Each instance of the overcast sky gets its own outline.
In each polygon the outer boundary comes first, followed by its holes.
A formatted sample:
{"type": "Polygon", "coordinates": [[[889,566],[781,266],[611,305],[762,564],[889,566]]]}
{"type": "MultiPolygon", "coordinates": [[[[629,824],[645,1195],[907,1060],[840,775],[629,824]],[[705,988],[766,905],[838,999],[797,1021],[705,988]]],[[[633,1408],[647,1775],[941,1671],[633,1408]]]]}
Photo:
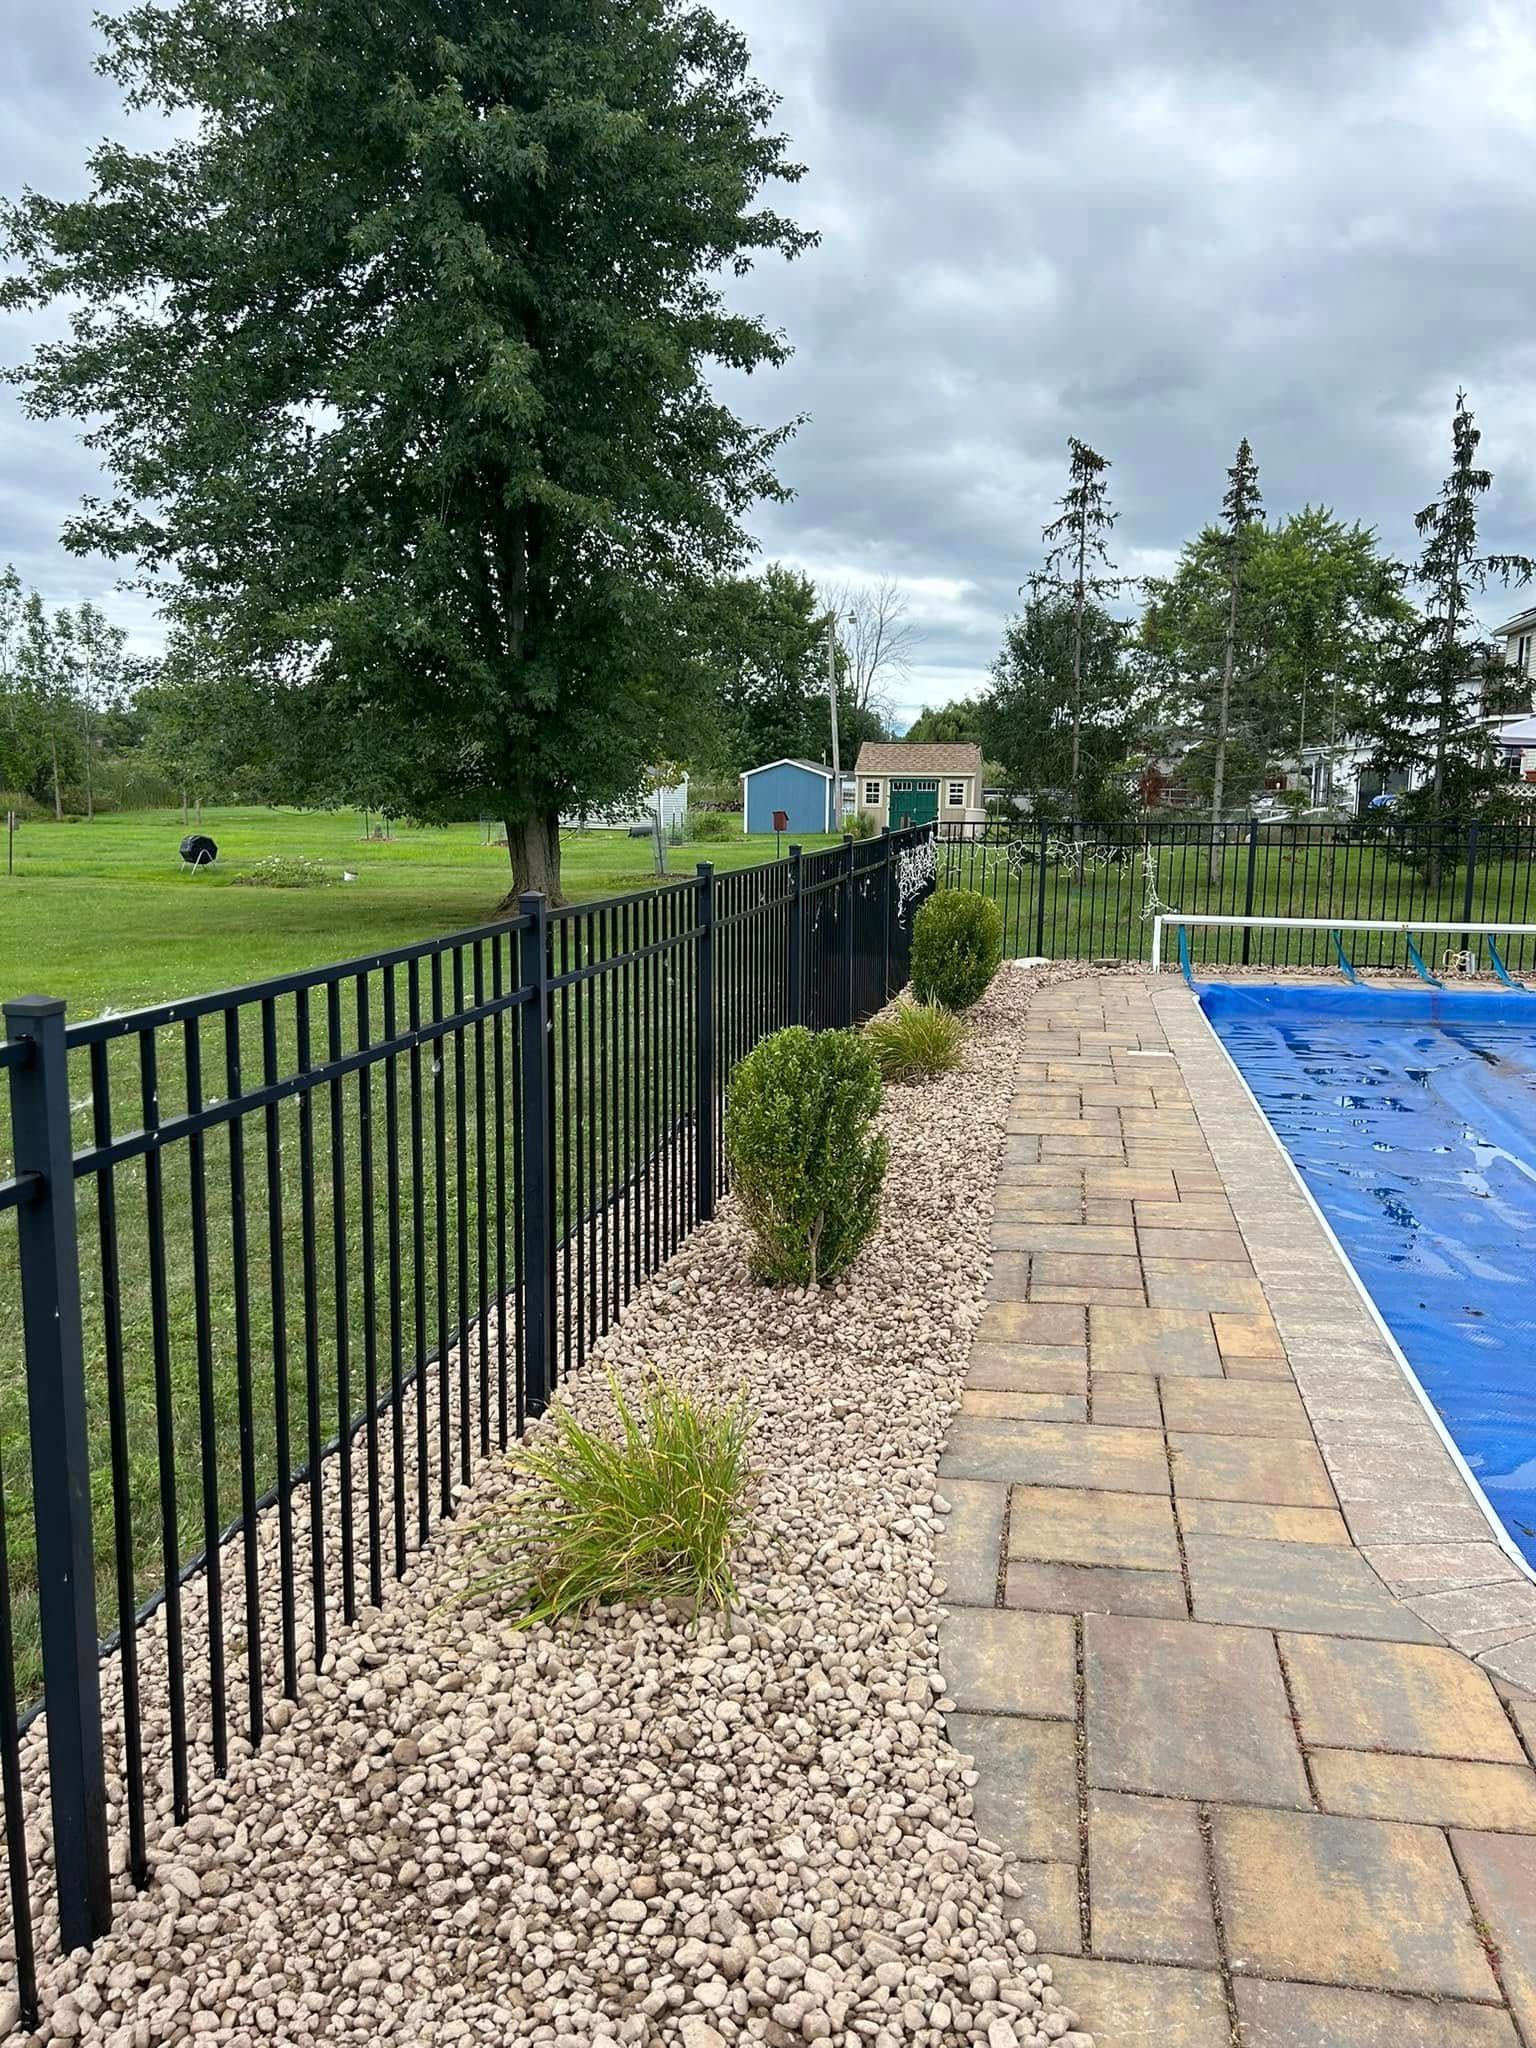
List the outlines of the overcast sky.
{"type": "MultiPolygon", "coordinates": [[[[789,203],[823,241],[797,264],[758,271],[741,296],[791,335],[794,363],[733,393],[756,418],[811,415],[783,464],[797,497],[757,522],[765,552],[828,580],[889,574],[901,580],[925,635],[914,675],[896,691],[900,715],[980,686],[1064,480],[1066,436],[1077,433],[1111,459],[1120,565],[1155,570],[1217,509],[1236,440],[1252,438],[1271,515],[1317,500],[1376,525],[1394,550],[1412,548],[1411,516],[1444,474],[1457,381],[1468,387],[1496,480],[1483,525],[1489,545],[1536,550],[1536,313],[1531,278],[1536,226],[1536,0],[742,0],[731,2],[809,174],[789,203]]],[[[93,40],[85,0],[0,0],[0,189],[78,190],[86,148],[122,118],[89,64],[93,40]]],[[[112,566],[74,562],[57,547],[58,524],[94,473],[69,429],[28,423],[9,388],[0,390],[0,557],[58,600],[109,592],[112,566]]],[[[24,355],[32,330],[14,322],[0,339],[0,360],[24,355]]]]}

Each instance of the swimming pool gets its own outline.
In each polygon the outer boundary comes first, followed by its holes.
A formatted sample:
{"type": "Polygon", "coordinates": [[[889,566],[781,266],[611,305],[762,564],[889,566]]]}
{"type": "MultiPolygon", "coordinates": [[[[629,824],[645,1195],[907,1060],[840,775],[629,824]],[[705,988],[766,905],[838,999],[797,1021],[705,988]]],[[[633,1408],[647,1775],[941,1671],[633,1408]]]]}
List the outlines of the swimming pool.
{"type": "Polygon", "coordinates": [[[1196,984],[1202,1007],[1294,1162],[1491,1505],[1527,1560],[1536,1566],[1536,995],[1395,988],[1196,984]]]}

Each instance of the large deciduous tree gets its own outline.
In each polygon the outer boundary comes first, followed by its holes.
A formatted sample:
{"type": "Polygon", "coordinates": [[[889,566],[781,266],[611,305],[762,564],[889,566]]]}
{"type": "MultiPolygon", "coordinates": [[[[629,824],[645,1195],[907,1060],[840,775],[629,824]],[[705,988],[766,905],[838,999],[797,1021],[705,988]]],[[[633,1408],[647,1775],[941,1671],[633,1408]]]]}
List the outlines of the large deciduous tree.
{"type": "Polygon", "coordinates": [[[871,583],[841,583],[828,588],[823,602],[837,627],[840,714],[849,729],[850,761],[858,739],[881,736],[888,729],[894,709],[892,691],[911,672],[914,655],[924,636],[912,618],[907,596],[894,578],[882,577],[871,583]]]}
{"type": "Polygon", "coordinates": [[[938,706],[927,706],[916,718],[903,736],[909,742],[982,744],[986,699],[960,697],[938,706]]]}
{"type": "Polygon", "coordinates": [[[1070,656],[1070,756],[1067,771],[1067,787],[1071,804],[1082,815],[1086,793],[1082,783],[1082,737],[1090,612],[1101,618],[1103,601],[1121,593],[1132,580],[1119,575],[1108,558],[1107,541],[1117,516],[1110,506],[1105,479],[1110,463],[1077,437],[1069,437],[1069,488],[1059,501],[1061,514],[1043,529],[1042,539],[1049,545],[1043,569],[1030,579],[1029,588],[1035,599],[1063,598],[1071,607],[1070,656]]]}
{"type": "MultiPolygon", "coordinates": [[[[783,338],[725,304],[716,280],[767,250],[794,255],[812,238],[759,199],[768,182],[799,177],[737,31],[690,0],[375,0],[149,0],[102,19],[106,68],[132,105],[164,109],[174,138],[153,152],[108,142],[92,155],[93,191],[71,203],[27,193],[2,216],[13,272],[0,294],[9,307],[70,301],[71,332],[41,347],[22,376],[35,415],[80,415],[114,482],[65,529],[68,545],[135,560],[175,621],[196,633],[217,676],[237,677],[331,726],[369,716],[393,729],[369,760],[387,765],[395,804],[425,817],[504,816],[516,885],[558,891],[558,812],[621,798],[669,743],[673,708],[690,672],[679,613],[692,584],[736,569],[745,553],[740,517],[757,497],[782,495],[772,465],[785,432],[746,424],[710,388],[714,365],[746,372],[784,359],[783,338]]],[[[306,755],[292,798],[333,792],[336,764],[306,755]]]]}
{"type": "Polygon", "coordinates": [[[751,766],[785,757],[828,758],[830,750],[830,706],[826,682],[827,619],[813,583],[799,571],[770,563],[760,576],[735,579],[713,587],[699,605],[704,666],[713,673],[716,726],[713,744],[702,749],[704,760],[732,777],[751,766]]]}
{"type": "MultiPolygon", "coordinates": [[[[1440,829],[1486,797],[1495,778],[1484,720],[1489,683],[1499,683],[1498,659],[1482,633],[1473,602],[1491,581],[1525,583],[1536,573],[1536,563],[1521,555],[1478,553],[1477,501],[1491,487],[1491,472],[1475,463],[1481,437],[1463,391],[1458,391],[1452,425],[1452,465],[1436,497],[1416,515],[1415,525],[1424,545],[1412,575],[1422,595],[1422,614],[1401,637],[1396,659],[1384,666],[1369,714],[1374,766],[1386,772],[1409,770],[1418,786],[1409,810],[1431,828],[1436,846],[1440,829]]],[[[1432,880],[1438,877],[1438,853],[1434,854],[1432,880]]]]}
{"type": "Polygon", "coordinates": [[[1245,798],[1271,762],[1299,757],[1304,747],[1319,746],[1330,760],[1344,737],[1358,730],[1362,709],[1411,611],[1402,594],[1403,570],[1380,552],[1372,529],[1340,522],[1326,507],[1307,507],[1271,526],[1249,521],[1235,563],[1231,523],[1211,527],[1185,546],[1172,577],[1149,579],[1141,637],[1167,746],[1188,748],[1186,778],[1217,811],[1228,808],[1234,789],[1245,798]],[[1216,804],[1217,765],[1221,772],[1221,800],[1216,804]]]}

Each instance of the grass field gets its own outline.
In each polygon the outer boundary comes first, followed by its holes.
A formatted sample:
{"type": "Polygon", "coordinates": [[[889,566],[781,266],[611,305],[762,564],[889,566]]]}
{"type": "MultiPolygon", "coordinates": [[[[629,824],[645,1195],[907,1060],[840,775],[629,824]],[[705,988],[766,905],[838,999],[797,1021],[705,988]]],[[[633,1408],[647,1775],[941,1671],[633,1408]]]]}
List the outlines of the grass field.
{"type": "MultiPolygon", "coordinates": [[[[185,831],[179,812],[122,813],[87,822],[28,821],[16,835],[14,875],[7,875],[0,842],[0,997],[34,991],[65,997],[75,1018],[200,993],[446,934],[487,920],[511,884],[505,848],[488,844],[481,826],[396,827],[388,841],[365,839],[359,812],[319,813],[232,807],[205,809],[201,827],[221,848],[218,866],[194,874],[184,868],[176,851],[185,831]],[[271,854],[307,857],[358,879],[330,887],[282,889],[236,886],[238,876],[271,854]]],[[[655,880],[652,845],[613,830],[563,835],[565,894],[575,902],[645,888],[655,880]]],[[[669,871],[688,875],[700,859],[730,869],[774,858],[774,840],[734,832],[724,841],[667,847],[669,871]]],[[[832,842],[808,836],[807,849],[832,842]]]]}

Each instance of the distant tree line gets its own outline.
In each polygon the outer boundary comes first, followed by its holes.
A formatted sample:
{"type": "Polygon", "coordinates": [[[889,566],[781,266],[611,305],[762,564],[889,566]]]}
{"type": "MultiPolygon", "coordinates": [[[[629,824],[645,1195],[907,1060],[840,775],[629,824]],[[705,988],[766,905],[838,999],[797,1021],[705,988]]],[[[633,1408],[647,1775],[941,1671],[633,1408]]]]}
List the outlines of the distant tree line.
{"type": "Polygon", "coordinates": [[[1076,439],[1069,441],[1069,486],[1044,534],[1045,564],[1023,585],[1024,608],[1008,622],[987,692],[924,712],[908,737],[973,739],[982,746],[993,775],[1040,813],[1106,819],[1132,814],[1155,793],[1162,761],[1214,818],[1245,807],[1259,787],[1315,749],[1324,766],[1324,801],[1339,801],[1336,773],[1346,748],[1362,748],[1382,776],[1408,771],[1413,784],[1394,814],[1443,825],[1529,801],[1500,778],[1487,733],[1491,718],[1530,708],[1530,677],[1508,668],[1477,622],[1475,600],[1490,587],[1527,583],[1536,567],[1523,555],[1479,553],[1476,505],[1492,478],[1475,460],[1479,437],[1463,392],[1456,395],[1450,470],[1436,498],[1416,516],[1424,548],[1411,566],[1385,555],[1374,531],[1313,504],[1274,520],[1265,518],[1256,460],[1246,438],[1233,458],[1220,515],[1182,548],[1173,571],[1132,584],[1108,560],[1109,506],[1105,459],[1076,439]],[[1142,603],[1136,616],[1117,615],[1112,600],[1135,586],[1142,603]]]}
{"type": "Polygon", "coordinates": [[[111,806],[121,793],[116,764],[140,748],[145,727],[139,697],[150,665],[129,652],[127,631],[92,603],[50,607],[35,590],[27,589],[13,564],[0,569],[0,809],[16,807],[17,800],[61,818],[67,813],[94,817],[99,806],[111,806]]]}

